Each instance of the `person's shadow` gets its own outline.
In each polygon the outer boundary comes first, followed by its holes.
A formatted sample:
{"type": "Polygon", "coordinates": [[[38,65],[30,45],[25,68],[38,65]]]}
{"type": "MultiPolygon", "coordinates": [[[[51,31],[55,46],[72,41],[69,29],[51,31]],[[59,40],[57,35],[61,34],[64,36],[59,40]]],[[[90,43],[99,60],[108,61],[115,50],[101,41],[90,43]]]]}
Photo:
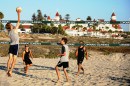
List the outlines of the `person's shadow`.
{"type": "Polygon", "coordinates": [[[121,84],[128,83],[129,85],[130,86],[130,78],[124,77],[119,78],[117,77],[113,77],[109,76],[110,79],[121,83],[121,84]]]}
{"type": "MultiPolygon", "coordinates": [[[[0,66],[0,70],[2,70],[6,71],[7,69],[7,67],[5,66],[0,66]]],[[[6,64],[4,63],[0,63],[1,64],[6,64]]]]}
{"type": "MultiPolygon", "coordinates": [[[[42,78],[29,74],[28,75],[24,73],[24,68],[14,68],[13,73],[15,73],[15,74],[27,77],[40,79],[42,78]]],[[[55,68],[46,66],[44,66],[33,64],[31,69],[28,70],[55,70],[55,68]]],[[[2,70],[6,71],[7,69],[7,67],[5,66],[0,66],[0,70],[2,70]]],[[[0,63],[1,64],[5,65],[7,63],[0,63]]],[[[17,63],[19,64],[15,64],[18,65],[23,64],[21,63],[17,63]]],[[[50,78],[46,78],[44,79],[48,79],[50,78]]]]}
{"type": "Polygon", "coordinates": [[[35,67],[35,68],[29,70],[55,70],[55,68],[46,66],[37,65],[33,64],[35,65],[31,65],[35,67]]]}
{"type": "MultiPolygon", "coordinates": [[[[14,68],[14,71],[12,71],[16,74],[24,76],[26,75],[23,73],[18,72],[19,69],[21,70],[22,68],[14,68]]],[[[7,66],[2,66],[6,64],[7,63],[0,63],[1,64],[3,65],[0,65],[0,70],[4,70],[6,73],[7,69],[7,66]]],[[[20,65],[18,64],[17,64],[15,65],[20,65]]]]}
{"type": "MultiPolygon", "coordinates": [[[[46,66],[37,65],[33,64],[32,67],[35,67],[28,70],[55,70],[55,68],[46,66]]],[[[26,75],[24,72],[24,68],[13,68],[15,69],[14,73],[19,75],[31,77],[29,78],[37,78],[32,75],[26,75]]]]}

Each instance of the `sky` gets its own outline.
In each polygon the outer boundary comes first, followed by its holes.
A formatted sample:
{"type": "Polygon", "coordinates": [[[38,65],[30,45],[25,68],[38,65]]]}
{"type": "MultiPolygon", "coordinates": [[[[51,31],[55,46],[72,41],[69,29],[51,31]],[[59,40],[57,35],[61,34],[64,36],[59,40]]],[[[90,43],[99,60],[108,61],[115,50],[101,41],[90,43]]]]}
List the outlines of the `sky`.
{"type": "MultiPolygon", "coordinates": [[[[105,21],[109,21],[113,12],[116,14],[117,20],[118,21],[130,21],[130,0],[0,0],[0,13],[1,11],[4,15],[4,19],[2,20],[16,20],[17,18],[16,7],[22,7],[21,18],[21,20],[31,20],[33,13],[36,13],[37,15],[37,10],[41,10],[43,15],[46,14],[50,16],[52,18],[54,18],[57,11],[61,14],[63,18],[64,18],[66,14],[70,14],[70,20],[76,20],[76,18],[81,18],[82,20],[86,20],[87,16],[91,16],[92,19],[105,19],[105,21]]],[[[122,25],[123,29],[126,31],[130,30],[129,29],[128,25],[122,25]]]]}

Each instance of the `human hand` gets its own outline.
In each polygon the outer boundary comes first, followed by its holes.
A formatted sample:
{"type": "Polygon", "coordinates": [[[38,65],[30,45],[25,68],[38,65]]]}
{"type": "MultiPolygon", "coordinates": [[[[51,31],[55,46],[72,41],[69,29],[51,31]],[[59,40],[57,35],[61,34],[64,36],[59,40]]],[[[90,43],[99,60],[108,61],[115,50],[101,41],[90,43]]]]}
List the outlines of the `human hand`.
{"type": "Polygon", "coordinates": [[[60,54],[56,55],[59,56],[60,56],[60,54]]]}

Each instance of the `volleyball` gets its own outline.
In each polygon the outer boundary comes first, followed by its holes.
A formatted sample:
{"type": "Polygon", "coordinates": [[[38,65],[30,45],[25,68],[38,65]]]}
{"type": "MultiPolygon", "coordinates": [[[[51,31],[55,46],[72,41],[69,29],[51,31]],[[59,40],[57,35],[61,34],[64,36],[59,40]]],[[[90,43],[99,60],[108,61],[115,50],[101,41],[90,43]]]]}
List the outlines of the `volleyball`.
{"type": "Polygon", "coordinates": [[[21,12],[22,10],[22,8],[21,7],[17,7],[16,10],[17,13],[18,11],[21,12]]]}

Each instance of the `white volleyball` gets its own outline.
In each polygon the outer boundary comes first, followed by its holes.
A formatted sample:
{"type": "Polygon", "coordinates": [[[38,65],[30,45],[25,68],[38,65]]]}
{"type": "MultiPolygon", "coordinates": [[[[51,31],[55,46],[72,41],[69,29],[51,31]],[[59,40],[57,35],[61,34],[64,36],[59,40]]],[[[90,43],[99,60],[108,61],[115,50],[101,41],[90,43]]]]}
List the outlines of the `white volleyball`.
{"type": "Polygon", "coordinates": [[[16,9],[17,13],[18,11],[21,12],[22,10],[22,8],[21,7],[17,7],[16,9]]]}

